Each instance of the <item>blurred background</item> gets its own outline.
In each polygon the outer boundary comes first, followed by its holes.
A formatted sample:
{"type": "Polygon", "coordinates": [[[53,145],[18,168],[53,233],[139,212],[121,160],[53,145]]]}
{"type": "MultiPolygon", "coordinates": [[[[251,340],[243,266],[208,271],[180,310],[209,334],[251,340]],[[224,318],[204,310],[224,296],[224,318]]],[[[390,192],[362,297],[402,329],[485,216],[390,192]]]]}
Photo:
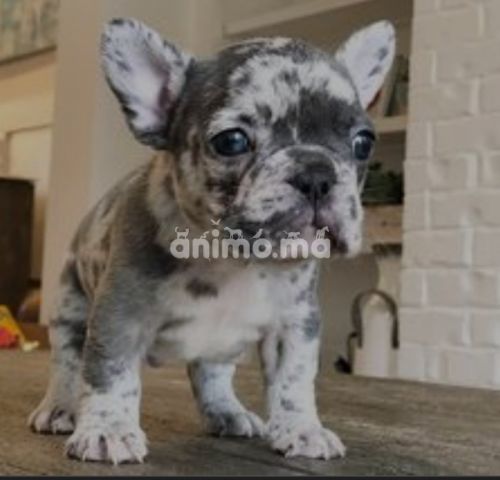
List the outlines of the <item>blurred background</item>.
{"type": "Polygon", "coordinates": [[[56,0],[0,0],[0,305],[6,305],[27,336],[46,344],[46,325],[53,303],[59,273],[70,238],[83,215],[113,183],[153,154],[133,140],[99,69],[98,43],[104,23],[113,17],[137,17],[196,55],[205,56],[230,43],[254,36],[290,36],[302,38],[331,51],[356,29],[379,19],[390,19],[396,27],[398,36],[397,58],[384,87],[370,108],[380,138],[364,195],[366,218],[364,254],[356,259],[324,262],[321,281],[324,327],[321,369],[324,374],[341,372],[494,388],[500,388],[500,54],[500,2],[493,0],[56,0]]]}

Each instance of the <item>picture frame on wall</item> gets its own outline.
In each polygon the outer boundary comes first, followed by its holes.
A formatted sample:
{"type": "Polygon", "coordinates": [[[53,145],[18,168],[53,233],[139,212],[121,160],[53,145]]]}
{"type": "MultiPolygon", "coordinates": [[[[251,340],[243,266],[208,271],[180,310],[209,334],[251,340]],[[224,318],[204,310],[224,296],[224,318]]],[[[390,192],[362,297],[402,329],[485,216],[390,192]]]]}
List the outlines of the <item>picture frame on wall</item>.
{"type": "Polygon", "coordinates": [[[59,0],[0,0],[0,63],[9,62],[48,50],[56,47],[57,39],[59,0]]]}

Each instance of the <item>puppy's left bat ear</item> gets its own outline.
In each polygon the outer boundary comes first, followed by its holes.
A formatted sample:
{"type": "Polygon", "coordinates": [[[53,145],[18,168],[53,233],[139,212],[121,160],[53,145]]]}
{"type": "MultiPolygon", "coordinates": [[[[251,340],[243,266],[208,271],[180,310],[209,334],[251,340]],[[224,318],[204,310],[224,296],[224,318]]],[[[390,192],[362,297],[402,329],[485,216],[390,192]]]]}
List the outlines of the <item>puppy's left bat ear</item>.
{"type": "Polygon", "coordinates": [[[353,34],[339,49],[335,54],[335,58],[346,67],[353,81],[363,108],[367,108],[381,88],[394,59],[396,46],[395,30],[392,24],[387,21],[379,21],[353,34]]]}
{"type": "Polygon", "coordinates": [[[120,102],[129,127],[139,141],[156,149],[165,149],[167,145],[167,129],[173,107],[180,94],[185,82],[187,70],[192,60],[191,56],[181,51],[174,45],[162,39],[160,35],[143,24],[133,19],[114,19],[106,25],[101,41],[102,64],[108,83],[120,102]]]}

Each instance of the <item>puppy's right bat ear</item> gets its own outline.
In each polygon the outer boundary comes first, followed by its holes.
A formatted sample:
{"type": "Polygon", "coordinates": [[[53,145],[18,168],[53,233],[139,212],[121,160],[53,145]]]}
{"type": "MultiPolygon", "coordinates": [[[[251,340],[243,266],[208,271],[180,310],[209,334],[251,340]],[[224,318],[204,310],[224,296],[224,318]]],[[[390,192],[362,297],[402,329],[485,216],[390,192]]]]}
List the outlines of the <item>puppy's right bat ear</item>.
{"type": "Polygon", "coordinates": [[[181,51],[174,45],[162,39],[159,34],[136,20],[130,19],[114,19],[106,25],[101,41],[102,64],[108,83],[120,102],[130,128],[139,141],[156,149],[165,149],[167,145],[167,129],[173,107],[184,85],[187,70],[192,60],[191,56],[181,51]]]}
{"type": "Polygon", "coordinates": [[[393,62],[396,48],[395,31],[394,26],[387,21],[379,21],[353,34],[336,53],[336,59],[345,66],[350,74],[358,93],[359,98],[363,108],[367,108],[382,86],[385,78],[393,62]]]}

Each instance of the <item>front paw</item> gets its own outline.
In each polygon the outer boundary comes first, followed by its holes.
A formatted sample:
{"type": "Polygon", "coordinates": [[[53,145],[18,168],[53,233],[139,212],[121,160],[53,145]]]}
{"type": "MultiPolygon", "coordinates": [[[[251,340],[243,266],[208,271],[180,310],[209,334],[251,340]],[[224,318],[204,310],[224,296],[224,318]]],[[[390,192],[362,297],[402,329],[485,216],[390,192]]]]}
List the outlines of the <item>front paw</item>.
{"type": "Polygon", "coordinates": [[[75,458],[84,461],[91,461],[117,464],[126,463],[142,463],[147,454],[146,441],[145,435],[139,426],[126,420],[117,420],[109,421],[102,418],[100,422],[88,421],[84,418],[77,425],[76,430],[68,440],[66,446],[66,455],[71,458],[75,458]]]}
{"type": "Polygon", "coordinates": [[[206,409],[205,416],[208,433],[218,436],[225,436],[254,437],[254,436],[261,437],[264,435],[265,427],[264,422],[254,413],[243,408],[226,409],[220,408],[215,409],[206,409]]]}
{"type": "Polygon", "coordinates": [[[336,434],[317,423],[291,426],[289,423],[280,423],[269,426],[268,434],[271,445],[273,449],[282,453],[287,457],[303,456],[303,457],[323,459],[327,460],[332,458],[345,456],[346,448],[336,434]]]}
{"type": "Polygon", "coordinates": [[[28,421],[28,425],[34,432],[48,434],[68,434],[74,431],[75,417],[71,409],[60,406],[45,400],[30,414],[28,421]]]}

